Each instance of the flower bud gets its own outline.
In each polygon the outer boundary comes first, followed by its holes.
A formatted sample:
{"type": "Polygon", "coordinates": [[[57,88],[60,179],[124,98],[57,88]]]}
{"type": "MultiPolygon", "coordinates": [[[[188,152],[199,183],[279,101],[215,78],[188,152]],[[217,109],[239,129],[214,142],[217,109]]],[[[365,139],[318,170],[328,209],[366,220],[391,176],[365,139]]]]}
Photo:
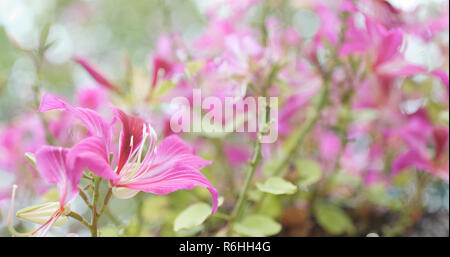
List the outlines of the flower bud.
{"type": "MultiPolygon", "coordinates": [[[[39,224],[43,224],[49,220],[55,213],[60,207],[59,202],[48,202],[43,204],[27,207],[18,211],[15,216],[19,219],[39,224]]],[[[64,215],[71,211],[68,205],[64,209],[64,213],[60,216],[54,224],[54,226],[60,226],[65,225],[68,221],[68,217],[64,215]]]]}
{"type": "Polygon", "coordinates": [[[139,191],[127,188],[121,187],[114,187],[112,191],[114,196],[120,199],[128,199],[134,197],[139,191]]]}

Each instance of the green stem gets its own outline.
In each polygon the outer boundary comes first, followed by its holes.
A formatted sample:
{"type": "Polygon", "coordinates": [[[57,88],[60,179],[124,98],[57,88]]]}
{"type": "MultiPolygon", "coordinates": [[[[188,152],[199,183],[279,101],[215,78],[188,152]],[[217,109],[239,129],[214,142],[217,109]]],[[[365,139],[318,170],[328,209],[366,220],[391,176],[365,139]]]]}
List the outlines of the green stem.
{"type": "Polygon", "coordinates": [[[91,232],[91,236],[93,237],[97,237],[98,235],[98,219],[99,217],[97,211],[97,207],[99,195],[99,190],[101,179],[100,177],[96,177],[95,179],[94,186],[93,200],[92,209],[92,213],[91,228],[92,226],[91,232]]]}
{"type": "Polygon", "coordinates": [[[89,209],[92,209],[92,206],[87,195],[84,190],[80,187],[78,187],[79,191],[79,194],[80,196],[83,200],[89,209]]]}
{"type": "Polygon", "coordinates": [[[102,206],[99,212],[98,213],[99,218],[102,215],[106,208],[112,195],[112,188],[109,188],[109,189],[104,199],[103,205],[102,206]]]}
{"type": "Polygon", "coordinates": [[[325,77],[324,86],[321,92],[320,98],[316,106],[314,114],[309,118],[301,131],[296,139],[294,139],[295,143],[290,149],[288,153],[280,163],[280,165],[274,170],[274,175],[282,175],[282,173],[289,164],[292,158],[293,158],[297,151],[303,143],[304,140],[308,134],[315,125],[320,117],[321,113],[325,106],[327,101],[330,81],[330,76],[325,77]]]}
{"type": "Polygon", "coordinates": [[[249,187],[262,156],[261,151],[261,143],[258,139],[255,143],[254,151],[253,156],[250,162],[248,171],[244,186],[240,193],[238,200],[231,214],[230,219],[231,224],[228,228],[228,235],[230,234],[231,230],[231,225],[241,212],[243,207],[244,200],[247,194],[249,187]]]}
{"type": "MultiPolygon", "coordinates": [[[[230,235],[231,231],[232,225],[236,219],[238,219],[242,211],[244,205],[244,201],[246,197],[249,187],[254,176],[256,170],[262,158],[261,145],[261,138],[265,132],[263,127],[258,133],[257,139],[256,139],[254,148],[253,155],[250,161],[246,179],[244,185],[243,189],[241,191],[237,202],[229,218],[230,223],[228,227],[227,235],[230,235]]],[[[270,105],[266,105],[266,114],[264,128],[268,124],[270,115],[270,105]]]]}
{"type": "Polygon", "coordinates": [[[66,215],[72,218],[73,218],[78,221],[84,225],[91,231],[91,226],[86,219],[85,219],[79,214],[75,212],[72,211],[66,215]]]}

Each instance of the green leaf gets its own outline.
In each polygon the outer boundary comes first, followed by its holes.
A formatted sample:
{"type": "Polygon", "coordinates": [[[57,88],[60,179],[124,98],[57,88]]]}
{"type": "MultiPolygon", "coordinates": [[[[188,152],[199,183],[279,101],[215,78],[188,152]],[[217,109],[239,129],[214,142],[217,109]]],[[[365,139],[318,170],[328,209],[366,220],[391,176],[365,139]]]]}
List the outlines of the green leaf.
{"type": "Polygon", "coordinates": [[[100,229],[100,236],[103,237],[115,237],[120,236],[120,229],[116,227],[109,225],[110,226],[105,226],[100,229]]]}
{"type": "Polygon", "coordinates": [[[361,176],[359,176],[355,175],[343,170],[342,170],[337,173],[336,172],[332,178],[331,185],[334,186],[346,186],[355,187],[359,186],[362,182],[361,176]]]}
{"type": "MultiPolygon", "coordinates": [[[[51,26],[51,23],[49,22],[47,23],[46,23],[41,31],[40,37],[40,41],[39,46],[40,51],[45,51],[45,47],[48,37],[51,26]]],[[[40,53],[43,54],[43,52],[40,53]]]]}
{"type": "Polygon", "coordinates": [[[167,216],[168,198],[166,197],[149,197],[143,201],[141,213],[143,219],[147,222],[155,222],[159,220],[164,220],[167,216]]]}
{"type": "Polygon", "coordinates": [[[268,179],[267,179],[265,183],[263,184],[258,182],[256,185],[257,187],[260,191],[268,193],[277,195],[288,194],[293,194],[297,191],[297,187],[293,184],[291,182],[287,181],[280,177],[272,177],[268,179]]]}
{"type": "MultiPolygon", "coordinates": [[[[283,149],[279,149],[271,159],[264,162],[262,169],[265,175],[270,176],[274,175],[274,174],[276,170],[281,164],[285,158],[286,156],[286,154],[284,150],[283,149]]],[[[283,174],[284,172],[287,168],[285,168],[278,174],[283,174]]]]}
{"type": "Polygon", "coordinates": [[[322,170],[320,164],[314,161],[305,159],[300,159],[295,162],[295,165],[297,169],[300,173],[300,178],[297,183],[299,184],[297,185],[304,187],[309,186],[319,181],[322,175],[322,170]]]}
{"type": "Polygon", "coordinates": [[[273,195],[267,195],[267,197],[265,197],[261,203],[261,207],[260,208],[259,213],[273,218],[279,217],[282,213],[283,211],[283,207],[280,197],[273,195]]]}
{"type": "Polygon", "coordinates": [[[335,205],[326,203],[320,203],[315,206],[314,211],[318,224],[328,232],[334,235],[339,235],[345,233],[351,234],[356,230],[350,218],[342,209],[335,205]]]}
{"type": "Polygon", "coordinates": [[[182,237],[187,237],[194,236],[198,234],[202,231],[204,230],[204,225],[201,225],[190,228],[182,229],[181,229],[178,231],[176,231],[176,235],[182,237]]]}
{"type": "Polygon", "coordinates": [[[174,222],[174,230],[177,231],[184,229],[192,228],[202,224],[210,215],[212,210],[210,206],[208,204],[204,203],[197,203],[195,204],[190,206],[179,214],[176,218],[174,222]]]}
{"type": "Polygon", "coordinates": [[[241,222],[237,223],[233,226],[234,231],[240,234],[248,236],[269,236],[277,234],[281,231],[281,225],[272,219],[264,215],[254,214],[255,215],[250,215],[244,218],[241,222]]]}

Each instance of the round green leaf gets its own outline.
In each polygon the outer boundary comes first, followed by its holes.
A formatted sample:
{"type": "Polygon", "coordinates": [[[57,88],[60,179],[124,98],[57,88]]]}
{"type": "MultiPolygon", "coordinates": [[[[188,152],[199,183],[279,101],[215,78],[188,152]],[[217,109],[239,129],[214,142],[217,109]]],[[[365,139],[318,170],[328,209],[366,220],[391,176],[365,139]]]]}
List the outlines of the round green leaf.
{"type": "Polygon", "coordinates": [[[268,193],[277,195],[286,194],[292,194],[296,192],[297,191],[297,187],[293,184],[291,182],[287,181],[280,177],[272,177],[268,179],[267,179],[264,184],[260,183],[257,183],[257,187],[260,191],[268,193]]]}
{"type": "Polygon", "coordinates": [[[352,233],[355,229],[351,219],[342,209],[335,205],[326,203],[317,204],[314,210],[317,221],[323,229],[332,234],[337,235],[345,233],[352,233]]]}
{"type": "Polygon", "coordinates": [[[295,162],[295,165],[297,169],[300,173],[300,178],[298,181],[298,185],[304,187],[309,186],[319,181],[322,175],[322,170],[320,164],[314,161],[305,159],[300,159],[295,162]]]}
{"type": "Polygon", "coordinates": [[[174,222],[174,230],[177,231],[184,229],[192,228],[201,224],[206,220],[211,213],[212,209],[211,208],[208,204],[204,203],[197,203],[195,204],[190,206],[179,214],[176,218],[174,222]]]}
{"type": "Polygon", "coordinates": [[[243,235],[250,236],[256,236],[254,237],[263,236],[269,236],[277,234],[281,231],[281,225],[272,219],[268,217],[263,215],[256,214],[254,215],[250,215],[246,217],[240,222],[235,224],[233,228],[235,232],[243,235]]]}

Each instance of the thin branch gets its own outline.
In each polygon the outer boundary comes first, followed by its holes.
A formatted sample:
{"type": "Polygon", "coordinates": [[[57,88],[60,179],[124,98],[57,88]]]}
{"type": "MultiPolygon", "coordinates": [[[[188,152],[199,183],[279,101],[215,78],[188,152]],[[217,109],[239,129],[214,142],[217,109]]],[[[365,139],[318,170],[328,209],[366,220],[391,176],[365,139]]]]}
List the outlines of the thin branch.
{"type": "Polygon", "coordinates": [[[88,207],[90,209],[92,209],[92,205],[89,201],[89,199],[87,195],[84,190],[80,187],[78,187],[79,191],[79,194],[80,196],[88,207]]]}
{"type": "Polygon", "coordinates": [[[86,219],[85,219],[79,214],[75,212],[72,211],[66,215],[72,218],[73,218],[81,223],[91,230],[91,226],[86,219]]]}

